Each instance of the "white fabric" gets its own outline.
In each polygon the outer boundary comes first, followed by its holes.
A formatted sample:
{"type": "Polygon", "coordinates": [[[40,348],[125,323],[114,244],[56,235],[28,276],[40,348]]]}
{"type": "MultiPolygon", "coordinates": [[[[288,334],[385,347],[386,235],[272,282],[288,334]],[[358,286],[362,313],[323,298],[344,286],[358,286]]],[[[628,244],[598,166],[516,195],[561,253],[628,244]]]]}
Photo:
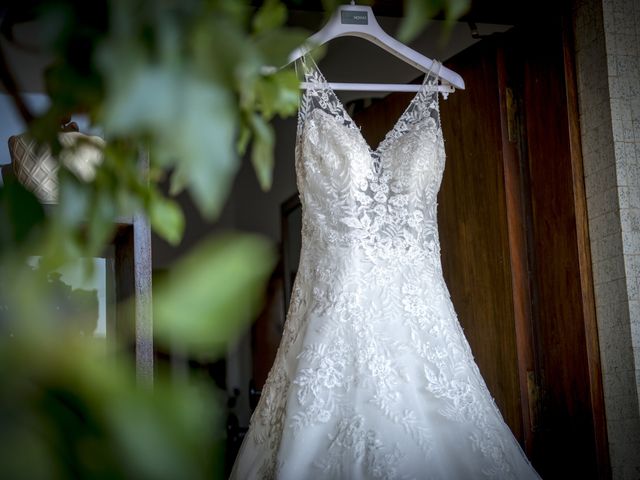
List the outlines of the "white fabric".
{"type": "Polygon", "coordinates": [[[303,208],[302,251],[283,336],[277,355],[230,477],[237,479],[404,479],[539,478],[501,416],[479,372],[456,316],[442,273],[436,213],[438,192],[445,164],[445,153],[440,126],[436,75],[427,75],[420,91],[378,148],[371,149],[316,66],[305,67],[306,80],[314,85],[302,95],[296,149],[297,181],[303,208]]]}

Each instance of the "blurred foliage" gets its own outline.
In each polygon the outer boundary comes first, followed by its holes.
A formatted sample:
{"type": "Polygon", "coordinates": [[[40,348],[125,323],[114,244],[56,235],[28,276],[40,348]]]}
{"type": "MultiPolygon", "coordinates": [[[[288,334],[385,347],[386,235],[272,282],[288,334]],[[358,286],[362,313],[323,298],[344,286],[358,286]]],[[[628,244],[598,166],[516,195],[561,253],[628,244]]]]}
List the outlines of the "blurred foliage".
{"type": "Polygon", "coordinates": [[[415,38],[431,19],[439,15],[445,20],[446,25],[451,26],[458,19],[468,11],[471,5],[471,0],[404,0],[404,17],[399,30],[398,36],[401,41],[407,42],[415,38]]]}
{"type": "Polygon", "coordinates": [[[2,424],[0,458],[2,478],[10,479],[73,478],[205,479],[222,477],[223,412],[214,406],[220,402],[219,394],[202,383],[194,385],[158,382],[153,390],[134,388],[129,365],[105,357],[88,338],[60,334],[54,338],[13,336],[13,341],[0,348],[0,420],[2,424]]]}
{"type": "Polygon", "coordinates": [[[194,352],[202,355],[211,354],[218,355],[223,352],[228,342],[236,337],[240,328],[245,326],[243,320],[258,313],[258,300],[266,278],[271,274],[273,253],[269,245],[258,237],[224,235],[206,243],[187,255],[177,267],[171,271],[163,284],[155,291],[154,310],[154,323],[157,339],[167,344],[172,343],[181,350],[194,352]],[[202,322],[201,318],[216,318],[217,322],[202,322]],[[184,318],[184,311],[189,311],[189,316],[184,318]],[[181,318],[180,323],[176,322],[175,318],[181,318]]]}
{"type": "MultiPolygon", "coordinates": [[[[39,21],[41,37],[35,42],[53,60],[46,73],[46,88],[52,104],[44,114],[35,116],[25,108],[1,51],[0,74],[34,138],[49,145],[55,155],[62,151],[56,135],[63,120],[82,113],[108,142],[94,180],[86,182],[62,164],[59,170],[59,203],[45,210],[31,193],[9,177],[0,189],[0,478],[116,478],[157,479],[222,477],[223,439],[222,394],[205,382],[173,383],[159,374],[153,390],[136,387],[133,360],[112,354],[124,345],[106,349],[104,340],[92,338],[89,326],[95,324],[95,299],[63,284],[53,272],[75,258],[100,256],[113,237],[116,219],[146,212],[154,231],[176,246],[181,240],[185,226],[184,214],[173,196],[186,189],[205,218],[212,219],[220,212],[243,156],[250,158],[261,186],[267,190],[272,182],[274,134],[270,121],[276,116],[292,116],[298,108],[298,79],[291,68],[266,74],[263,67],[284,65],[288,54],[309,34],[286,25],[288,10],[279,0],[250,3],[238,0],[20,0],[0,8],[0,35],[13,42],[13,27],[27,21],[39,21]],[[32,255],[40,256],[39,269],[25,266],[32,255]],[[168,195],[160,186],[170,184],[168,195]]],[[[236,234],[204,241],[175,265],[154,289],[154,319],[157,343],[196,356],[219,356],[257,311],[275,256],[271,244],[260,237],[236,234]]],[[[443,10],[447,18],[456,18],[468,7],[468,0],[407,0],[401,35],[411,39],[433,15],[443,10]]],[[[343,2],[322,0],[327,12],[343,2]]]]}

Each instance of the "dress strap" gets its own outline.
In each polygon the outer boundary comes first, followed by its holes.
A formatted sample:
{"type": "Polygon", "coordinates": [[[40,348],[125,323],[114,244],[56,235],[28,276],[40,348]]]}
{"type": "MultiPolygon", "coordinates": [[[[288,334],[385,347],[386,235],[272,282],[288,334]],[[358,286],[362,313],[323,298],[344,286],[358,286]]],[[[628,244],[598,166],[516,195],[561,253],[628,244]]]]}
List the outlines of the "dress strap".
{"type": "Polygon", "coordinates": [[[428,71],[426,72],[425,77],[424,83],[428,83],[429,79],[429,78],[433,78],[433,80],[435,84],[439,83],[438,80],[438,76],[442,63],[434,59],[428,71]]]}
{"type": "Polygon", "coordinates": [[[436,60],[433,60],[432,63],[430,70],[433,75],[438,75],[442,65],[442,63],[436,60]]]}
{"type": "Polygon", "coordinates": [[[303,55],[299,58],[303,71],[303,75],[306,79],[309,75],[319,77],[324,79],[317,64],[313,58],[313,56],[308,52],[303,55]]]}
{"type": "Polygon", "coordinates": [[[320,110],[335,118],[344,125],[353,128],[358,128],[348,115],[342,103],[329,84],[315,61],[311,55],[307,53],[299,58],[303,72],[302,73],[303,79],[307,84],[300,97],[300,104],[298,112],[298,136],[300,136],[304,123],[311,112],[315,110],[320,110]]]}

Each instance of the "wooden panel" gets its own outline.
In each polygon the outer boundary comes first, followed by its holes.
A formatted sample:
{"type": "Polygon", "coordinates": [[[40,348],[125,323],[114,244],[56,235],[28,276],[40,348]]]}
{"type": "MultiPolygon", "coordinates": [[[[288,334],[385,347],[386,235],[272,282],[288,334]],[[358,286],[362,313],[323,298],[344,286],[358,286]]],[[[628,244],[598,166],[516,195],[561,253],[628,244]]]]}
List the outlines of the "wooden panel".
{"type": "Polygon", "coordinates": [[[135,358],[138,384],[149,387],[153,385],[153,340],[151,290],[151,266],[150,227],[147,219],[141,215],[136,215],[132,224],[119,224],[113,241],[114,247],[114,267],[116,279],[115,296],[117,303],[117,310],[115,322],[115,334],[122,347],[135,358]]]}
{"type": "Polygon", "coordinates": [[[536,35],[535,46],[527,41],[529,32],[522,31],[514,57],[522,60],[522,89],[531,196],[533,255],[531,267],[536,300],[534,319],[543,395],[541,425],[536,434],[534,456],[543,478],[596,478],[598,474],[590,384],[589,358],[585,333],[580,244],[584,250],[584,240],[578,241],[574,182],[583,180],[574,178],[567,101],[567,92],[564,77],[565,66],[559,24],[545,25],[545,36],[536,35]]]}
{"type": "Polygon", "coordinates": [[[134,255],[134,244],[133,225],[119,225],[114,240],[114,262],[116,282],[115,289],[115,299],[117,303],[117,311],[115,321],[115,333],[119,347],[127,350],[122,354],[135,355],[135,305],[132,300],[135,294],[134,255]]]}
{"type": "Polygon", "coordinates": [[[509,85],[509,79],[504,50],[501,45],[497,47],[497,66],[498,78],[497,87],[500,101],[502,150],[509,244],[514,314],[514,325],[516,335],[521,406],[523,425],[523,440],[527,452],[531,452],[533,447],[533,430],[537,417],[535,391],[536,368],[533,347],[532,319],[528,253],[529,247],[527,228],[528,223],[526,219],[530,216],[529,205],[523,193],[527,188],[520,159],[518,139],[521,135],[521,127],[517,121],[518,101],[509,85]]]}
{"type": "Polygon", "coordinates": [[[582,299],[584,324],[589,373],[592,416],[594,427],[594,439],[598,469],[596,478],[603,479],[611,478],[611,472],[608,443],[598,335],[589,234],[588,229],[587,208],[580,135],[577,90],[577,82],[575,76],[575,51],[572,39],[571,17],[567,14],[563,20],[562,28],[564,69],[567,105],[568,125],[569,130],[574,202],[576,221],[576,238],[579,257],[580,283],[582,299]]]}
{"type": "Polygon", "coordinates": [[[462,75],[470,89],[457,92],[441,103],[441,114],[447,157],[447,165],[439,198],[439,220],[444,272],[456,309],[481,371],[507,422],[518,439],[523,442],[523,424],[515,326],[503,162],[503,143],[495,45],[490,42],[481,42],[446,62],[448,66],[462,75]]]}
{"type": "Polygon", "coordinates": [[[136,371],[138,383],[149,387],[153,385],[154,373],[153,321],[152,316],[152,269],[151,246],[151,232],[149,220],[142,214],[136,214],[133,219],[134,275],[135,315],[136,371]]]}

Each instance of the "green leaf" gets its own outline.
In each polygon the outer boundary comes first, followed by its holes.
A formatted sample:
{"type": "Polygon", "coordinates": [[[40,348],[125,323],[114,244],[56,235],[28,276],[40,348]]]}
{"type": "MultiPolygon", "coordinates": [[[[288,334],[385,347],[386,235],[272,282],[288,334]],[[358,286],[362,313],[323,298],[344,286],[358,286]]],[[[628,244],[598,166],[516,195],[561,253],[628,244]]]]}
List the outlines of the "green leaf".
{"type": "Polygon", "coordinates": [[[274,162],[274,134],[272,126],[266,122],[264,118],[259,115],[255,114],[251,116],[251,123],[253,128],[254,134],[251,159],[253,165],[260,185],[263,190],[267,190],[271,187],[274,162]]]}
{"type": "Polygon", "coordinates": [[[149,206],[150,220],[152,226],[155,231],[172,245],[177,245],[180,241],[184,232],[185,222],[184,215],[179,205],[174,201],[155,194],[152,198],[149,206]]]}
{"type": "Polygon", "coordinates": [[[238,115],[229,91],[216,83],[203,81],[192,72],[173,65],[146,65],[142,64],[125,73],[109,73],[112,77],[109,103],[104,112],[104,125],[110,135],[129,135],[133,134],[149,136],[153,150],[151,158],[160,165],[175,167],[172,192],[183,186],[188,188],[197,205],[206,217],[211,218],[218,214],[228,193],[231,180],[240,165],[234,149],[235,131],[238,115]]]}
{"type": "Polygon", "coordinates": [[[35,235],[40,231],[45,218],[43,209],[37,198],[13,177],[4,178],[4,184],[0,189],[0,254],[10,248],[15,248],[24,244],[29,240],[33,240],[35,235]]]}
{"type": "Polygon", "coordinates": [[[251,138],[251,129],[247,126],[245,122],[241,122],[238,138],[236,144],[237,152],[238,150],[239,155],[244,155],[249,142],[251,138]]]}
{"type": "Polygon", "coordinates": [[[441,12],[444,12],[445,22],[449,27],[456,21],[470,8],[471,0],[405,0],[404,5],[405,14],[400,26],[398,37],[400,41],[407,42],[413,40],[430,21],[441,12]]]}
{"type": "MultiPolygon", "coordinates": [[[[340,5],[346,3],[342,0],[322,0],[322,4],[324,12],[325,20],[328,20],[335,9],[340,5]]],[[[371,0],[369,0],[362,3],[371,3],[371,0]]]]}
{"type": "Polygon", "coordinates": [[[266,31],[274,29],[281,26],[285,23],[287,16],[287,10],[285,5],[278,0],[266,0],[258,10],[253,20],[253,28],[256,33],[260,33],[266,31]]]}
{"type": "Polygon", "coordinates": [[[301,45],[308,36],[308,31],[295,28],[288,28],[285,30],[271,30],[255,36],[253,42],[260,54],[265,65],[267,65],[279,67],[286,64],[289,54],[297,47],[301,45]]]}
{"type": "Polygon", "coordinates": [[[228,18],[217,16],[213,14],[198,20],[188,39],[188,44],[192,52],[193,62],[183,67],[189,69],[206,79],[217,83],[229,89],[235,89],[238,77],[248,72],[252,75],[256,75],[260,68],[259,59],[247,33],[241,30],[237,24],[230,22],[228,18]]]}
{"type": "Polygon", "coordinates": [[[445,4],[445,17],[448,23],[453,23],[463,15],[470,9],[471,5],[471,0],[447,0],[445,4]]]}
{"type": "Polygon", "coordinates": [[[404,5],[404,10],[405,14],[400,26],[398,33],[398,39],[403,42],[408,42],[414,39],[432,18],[442,9],[444,0],[405,0],[404,5]]]}
{"type": "Polygon", "coordinates": [[[181,260],[156,287],[154,293],[154,328],[157,340],[166,345],[178,345],[186,351],[204,354],[216,354],[221,352],[229,341],[236,338],[257,311],[262,299],[265,283],[273,268],[275,255],[270,243],[261,237],[246,235],[227,235],[206,241],[181,260]]]}
{"type": "Polygon", "coordinates": [[[86,184],[84,184],[74,175],[65,168],[60,168],[58,171],[59,184],[58,205],[55,211],[55,218],[60,224],[70,228],[77,227],[88,219],[91,199],[91,193],[86,184]]]}
{"type": "Polygon", "coordinates": [[[170,131],[166,132],[164,140],[159,138],[157,143],[162,150],[156,154],[178,159],[175,163],[177,177],[186,179],[186,185],[200,210],[208,219],[218,215],[228,194],[232,179],[239,166],[239,160],[235,151],[235,140],[238,115],[228,92],[210,85],[196,83],[185,91],[184,105],[185,110],[178,124],[174,124],[170,131]]]}
{"type": "Polygon", "coordinates": [[[221,405],[213,395],[204,395],[191,385],[180,385],[180,390],[161,384],[154,386],[154,392],[141,390],[130,392],[109,392],[113,403],[105,405],[108,423],[113,435],[113,443],[117,446],[131,478],[151,478],[161,480],[170,480],[178,478],[200,479],[205,480],[212,459],[208,456],[223,453],[214,451],[212,443],[214,436],[214,426],[220,429],[221,405]]]}
{"type": "Polygon", "coordinates": [[[287,116],[295,114],[298,108],[299,102],[299,81],[295,72],[294,70],[282,70],[274,74],[260,78],[256,85],[256,91],[257,103],[265,118],[272,118],[274,114],[278,114],[282,116],[287,116]]]}
{"type": "MultiPolygon", "coordinates": [[[[115,229],[114,222],[116,215],[116,208],[114,199],[109,190],[104,188],[94,190],[90,212],[90,216],[87,220],[87,251],[89,255],[96,255],[100,254],[103,247],[110,239],[115,229]]],[[[91,188],[87,184],[84,188],[91,188]]]]}
{"type": "Polygon", "coordinates": [[[222,473],[213,467],[224,457],[219,440],[224,434],[223,397],[194,376],[188,383],[174,384],[159,371],[155,378],[153,389],[135,388],[131,380],[136,377],[132,361],[105,355],[104,345],[90,342],[89,338],[66,335],[58,328],[37,339],[22,334],[0,348],[0,409],[4,426],[0,431],[0,472],[3,478],[132,478],[166,480],[178,478],[201,479],[222,478],[222,473]]]}

